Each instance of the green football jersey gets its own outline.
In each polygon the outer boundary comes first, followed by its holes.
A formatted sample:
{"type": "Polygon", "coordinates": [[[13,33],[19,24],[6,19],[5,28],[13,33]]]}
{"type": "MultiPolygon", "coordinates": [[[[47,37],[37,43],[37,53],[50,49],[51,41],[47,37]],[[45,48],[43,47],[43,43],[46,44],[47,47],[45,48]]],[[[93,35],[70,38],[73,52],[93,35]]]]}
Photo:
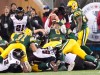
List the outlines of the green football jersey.
{"type": "Polygon", "coordinates": [[[50,29],[49,38],[51,40],[66,40],[65,34],[62,33],[60,29],[50,29]]]}
{"type": "Polygon", "coordinates": [[[76,19],[80,16],[82,16],[82,25],[81,29],[83,29],[87,28],[87,21],[88,21],[86,17],[83,13],[81,9],[79,8],[77,8],[73,13],[73,17],[76,22],[76,26],[78,26],[78,23],[76,19]]]}
{"type": "Polygon", "coordinates": [[[14,33],[12,37],[11,36],[11,40],[12,42],[10,43],[13,43],[17,42],[15,43],[19,42],[21,43],[26,47],[28,47],[29,46],[31,42],[35,42],[35,41],[34,37],[23,34],[20,34],[14,33]]]}
{"type": "Polygon", "coordinates": [[[7,41],[3,39],[2,38],[0,35],[0,46],[3,46],[7,44],[7,41]]]}

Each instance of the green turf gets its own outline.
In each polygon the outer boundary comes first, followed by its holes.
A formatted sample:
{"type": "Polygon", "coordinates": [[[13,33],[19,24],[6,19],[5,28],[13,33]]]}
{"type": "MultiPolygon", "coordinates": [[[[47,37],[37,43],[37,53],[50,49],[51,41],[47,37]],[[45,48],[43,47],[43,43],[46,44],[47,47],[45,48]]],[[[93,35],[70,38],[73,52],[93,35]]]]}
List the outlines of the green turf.
{"type": "Polygon", "coordinates": [[[0,73],[0,75],[100,75],[100,70],[86,70],[82,71],[73,71],[67,72],[69,71],[65,71],[51,72],[39,72],[25,73],[0,73]]]}

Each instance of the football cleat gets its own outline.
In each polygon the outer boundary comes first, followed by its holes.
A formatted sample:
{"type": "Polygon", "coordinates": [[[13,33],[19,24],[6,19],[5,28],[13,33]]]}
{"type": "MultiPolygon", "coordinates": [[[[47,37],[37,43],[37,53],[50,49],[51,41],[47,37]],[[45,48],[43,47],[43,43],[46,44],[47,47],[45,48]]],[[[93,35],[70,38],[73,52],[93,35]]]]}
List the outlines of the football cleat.
{"type": "Polygon", "coordinates": [[[99,60],[97,66],[95,70],[100,70],[100,62],[99,60]]]}
{"type": "Polygon", "coordinates": [[[72,71],[75,65],[75,63],[71,63],[73,64],[68,65],[68,71],[72,71]]]}

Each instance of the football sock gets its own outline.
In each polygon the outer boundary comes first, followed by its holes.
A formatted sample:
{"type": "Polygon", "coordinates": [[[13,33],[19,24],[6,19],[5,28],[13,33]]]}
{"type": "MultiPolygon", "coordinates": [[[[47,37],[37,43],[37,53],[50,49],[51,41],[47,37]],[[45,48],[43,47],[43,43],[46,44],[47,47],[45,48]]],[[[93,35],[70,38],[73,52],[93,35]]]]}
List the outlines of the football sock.
{"type": "Polygon", "coordinates": [[[81,46],[81,50],[82,48],[86,53],[90,55],[92,52],[89,47],[85,46],[81,46]]]}
{"type": "Polygon", "coordinates": [[[0,57],[0,63],[4,62],[3,61],[3,59],[1,55],[0,57]]]}
{"type": "Polygon", "coordinates": [[[94,57],[90,55],[86,55],[85,58],[86,61],[91,61],[89,62],[97,63],[97,59],[94,57]]]}

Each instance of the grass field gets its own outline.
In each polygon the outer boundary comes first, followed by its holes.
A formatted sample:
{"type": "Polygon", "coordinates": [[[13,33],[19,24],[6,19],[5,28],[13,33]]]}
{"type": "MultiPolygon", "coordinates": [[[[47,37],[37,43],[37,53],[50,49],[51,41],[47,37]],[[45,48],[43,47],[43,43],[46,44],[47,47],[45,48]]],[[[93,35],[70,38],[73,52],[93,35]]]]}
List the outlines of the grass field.
{"type": "Polygon", "coordinates": [[[0,73],[0,75],[100,75],[100,70],[85,70],[81,71],[73,71],[67,72],[69,71],[65,71],[51,72],[39,72],[25,73],[0,73]]]}

